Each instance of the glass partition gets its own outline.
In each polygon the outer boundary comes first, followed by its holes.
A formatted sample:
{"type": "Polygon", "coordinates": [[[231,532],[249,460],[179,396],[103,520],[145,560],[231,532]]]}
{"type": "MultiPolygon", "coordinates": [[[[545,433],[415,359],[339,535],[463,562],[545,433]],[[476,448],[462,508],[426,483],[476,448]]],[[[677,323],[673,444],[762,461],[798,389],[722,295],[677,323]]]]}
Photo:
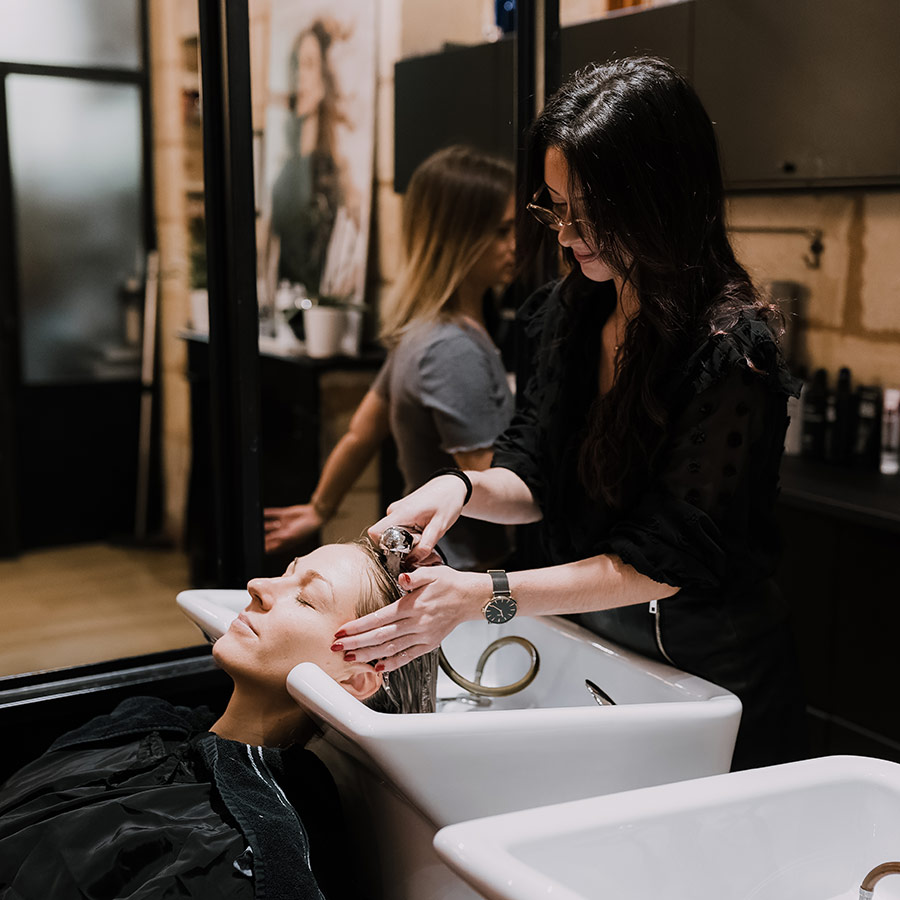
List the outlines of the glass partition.
{"type": "Polygon", "coordinates": [[[7,78],[8,125],[17,240],[23,377],[26,384],[122,377],[120,361],[111,351],[124,345],[127,311],[120,305],[120,293],[130,278],[141,274],[143,251],[141,196],[142,172],[140,87],[76,79],[13,74],[7,78]]]}
{"type": "Polygon", "coordinates": [[[140,65],[140,12],[138,3],[119,0],[0,0],[0,59],[7,62],[82,67],[111,67],[137,69],[140,65]]]}

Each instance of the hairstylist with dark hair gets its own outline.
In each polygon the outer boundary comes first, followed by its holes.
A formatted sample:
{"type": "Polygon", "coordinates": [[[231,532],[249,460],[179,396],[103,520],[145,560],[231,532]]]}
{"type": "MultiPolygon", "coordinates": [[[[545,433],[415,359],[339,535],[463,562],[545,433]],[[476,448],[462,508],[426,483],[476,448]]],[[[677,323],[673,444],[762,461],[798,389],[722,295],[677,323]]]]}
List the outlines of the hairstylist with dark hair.
{"type": "Polygon", "coordinates": [[[650,58],[633,58],[579,71],[549,102],[530,132],[530,211],[546,236],[555,236],[571,268],[566,277],[535,294],[519,311],[533,348],[533,373],[521,392],[516,417],[498,442],[491,470],[441,475],[393,505],[370,532],[375,537],[392,523],[423,528],[417,552],[426,553],[460,515],[502,523],[540,522],[549,567],[495,575],[458,572],[446,567],[418,569],[401,580],[410,593],[397,604],[343,626],[341,644],[359,660],[383,659],[386,670],[398,665],[400,652],[419,653],[435,647],[459,622],[482,617],[498,622],[515,615],[570,614],[597,633],[730,689],[744,704],[733,767],[744,768],[786,761],[804,755],[803,714],[786,607],[772,579],[780,553],[773,512],[787,420],[786,399],[799,391],[778,350],[778,316],[763,301],[735,257],[726,232],[722,181],[713,127],[690,83],[666,63],[650,58]]]}

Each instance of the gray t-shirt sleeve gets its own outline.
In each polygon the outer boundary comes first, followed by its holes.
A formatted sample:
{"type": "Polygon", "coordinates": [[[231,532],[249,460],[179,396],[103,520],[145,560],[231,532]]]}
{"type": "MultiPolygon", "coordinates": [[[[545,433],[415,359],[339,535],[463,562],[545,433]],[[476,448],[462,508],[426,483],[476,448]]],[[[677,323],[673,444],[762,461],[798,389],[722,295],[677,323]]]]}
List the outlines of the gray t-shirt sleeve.
{"type": "Polygon", "coordinates": [[[431,344],[422,355],[419,362],[420,400],[430,410],[439,436],[441,450],[449,454],[491,447],[497,437],[508,425],[512,409],[512,399],[499,354],[480,345],[464,333],[448,334],[431,344]]]}
{"type": "Polygon", "coordinates": [[[392,365],[393,355],[389,353],[372,383],[370,390],[374,391],[381,399],[388,403],[390,400],[390,370],[392,365]]]}

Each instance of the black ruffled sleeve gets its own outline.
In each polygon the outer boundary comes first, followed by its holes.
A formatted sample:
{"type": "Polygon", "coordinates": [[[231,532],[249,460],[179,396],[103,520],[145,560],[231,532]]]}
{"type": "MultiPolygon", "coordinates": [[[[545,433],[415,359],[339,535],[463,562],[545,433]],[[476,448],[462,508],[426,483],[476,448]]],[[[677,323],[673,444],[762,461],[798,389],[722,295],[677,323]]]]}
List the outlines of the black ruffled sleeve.
{"type": "Polygon", "coordinates": [[[551,395],[559,381],[559,374],[546,369],[553,366],[559,355],[547,352],[547,345],[555,339],[555,327],[551,311],[558,303],[557,283],[552,283],[543,287],[530,296],[518,311],[517,318],[521,339],[517,352],[530,364],[527,377],[523,379],[520,367],[514,415],[510,425],[495,441],[492,466],[509,469],[519,476],[529,488],[539,505],[548,488],[547,463],[543,449],[548,404],[552,403],[551,395]]]}
{"type": "Polygon", "coordinates": [[[767,325],[759,320],[741,320],[733,333],[712,336],[690,359],[684,371],[684,388],[689,398],[673,420],[670,440],[656,478],[634,507],[611,528],[603,550],[619,555],[624,561],[654,580],[684,589],[709,591],[720,589],[724,582],[750,576],[759,566],[754,547],[765,543],[769,519],[777,490],[778,471],[787,422],[786,398],[799,392],[799,383],[785,368],[767,325]]]}

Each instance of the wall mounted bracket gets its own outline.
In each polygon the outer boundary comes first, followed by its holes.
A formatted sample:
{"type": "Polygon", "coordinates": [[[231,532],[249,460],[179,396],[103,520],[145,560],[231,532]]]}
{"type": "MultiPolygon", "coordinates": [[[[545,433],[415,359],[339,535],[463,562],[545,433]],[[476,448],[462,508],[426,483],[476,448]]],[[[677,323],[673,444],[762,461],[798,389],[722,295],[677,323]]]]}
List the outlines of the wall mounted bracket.
{"type": "Polygon", "coordinates": [[[809,240],[809,253],[802,255],[808,269],[820,269],[820,258],[824,250],[823,237],[823,231],[818,228],[797,226],[796,227],[758,226],[735,226],[728,229],[733,232],[764,234],[798,234],[805,235],[809,240]]]}

